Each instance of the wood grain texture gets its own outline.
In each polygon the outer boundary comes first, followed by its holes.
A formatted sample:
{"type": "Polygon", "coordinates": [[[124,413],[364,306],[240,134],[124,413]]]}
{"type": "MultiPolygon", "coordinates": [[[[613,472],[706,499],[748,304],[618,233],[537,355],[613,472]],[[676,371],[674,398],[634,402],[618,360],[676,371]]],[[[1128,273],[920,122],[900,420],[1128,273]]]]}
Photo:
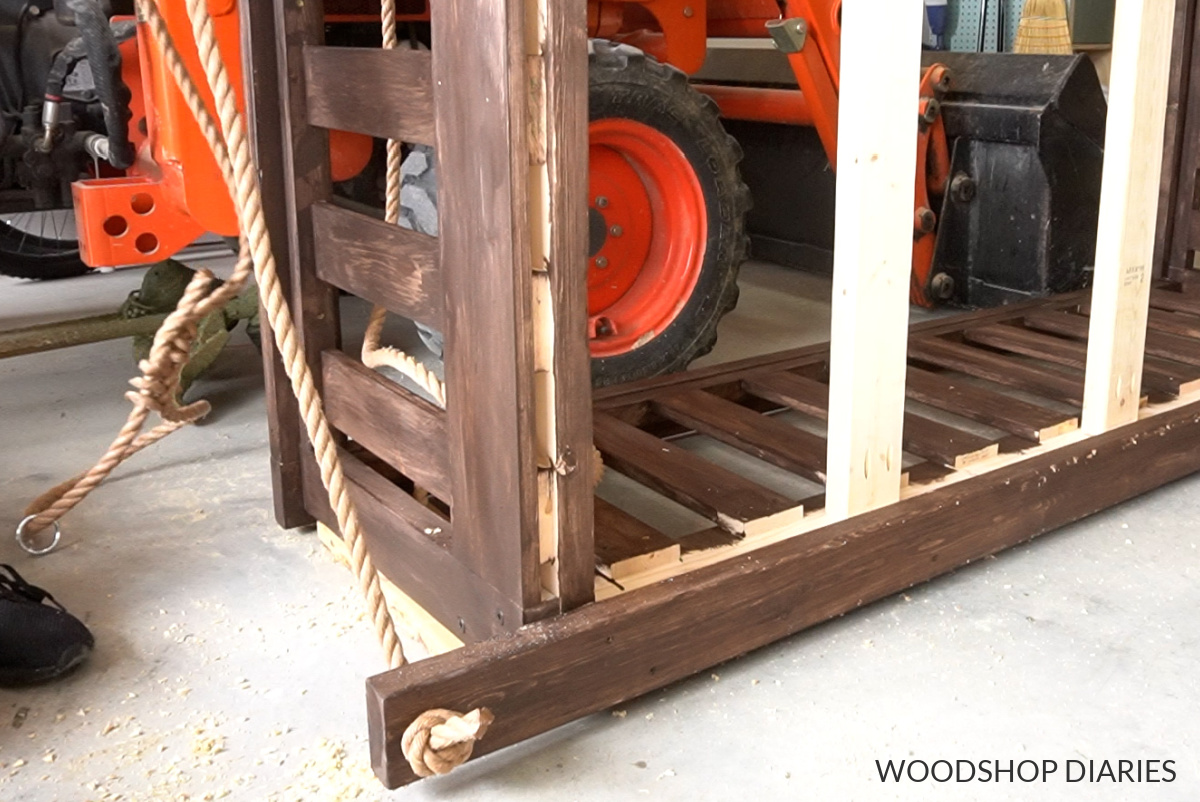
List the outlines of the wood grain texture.
{"type": "Polygon", "coordinates": [[[431,55],[429,51],[415,50],[403,46],[393,49],[310,46],[304,48],[302,55],[307,89],[308,123],[327,129],[350,131],[384,139],[392,138],[409,143],[432,145],[434,141],[433,96],[431,81],[431,55]]]}
{"type": "MultiPolygon", "coordinates": [[[[913,413],[904,413],[901,447],[909,453],[954,468],[959,468],[996,455],[999,449],[995,442],[913,413]]],[[[821,419],[828,418],[829,388],[820,382],[790,372],[755,377],[745,381],[744,386],[752,393],[821,419]]]]}
{"type": "Polygon", "coordinates": [[[323,8],[321,0],[274,0],[277,46],[279,50],[280,109],[283,126],[284,183],[289,223],[287,250],[292,287],[291,312],[319,393],[321,389],[321,352],[339,347],[340,339],[340,316],[336,289],[315,277],[312,206],[330,197],[329,150],[327,131],[307,125],[307,97],[302,58],[303,47],[321,43],[324,29],[323,8]]]}
{"type": "Polygon", "coordinates": [[[322,280],[383,307],[394,313],[425,324],[439,330],[443,327],[445,301],[437,258],[437,238],[325,202],[313,206],[313,220],[317,274],[322,280]]]}
{"type": "Polygon", "coordinates": [[[956,414],[1033,441],[1040,441],[1078,428],[1078,418],[1074,417],[957,379],[910,366],[907,373],[906,392],[908,397],[932,407],[956,414]]]}
{"type": "MultiPolygon", "coordinates": [[[[247,123],[255,161],[262,177],[260,188],[266,225],[277,262],[279,282],[286,298],[291,296],[294,284],[290,269],[288,206],[283,178],[286,170],[280,114],[279,74],[276,56],[275,9],[272,3],[239,0],[243,57],[249,68],[244,71],[247,123]]],[[[301,483],[301,463],[307,441],[297,402],[282,363],[266,314],[260,310],[262,355],[264,374],[273,505],[276,522],[285,529],[313,524],[314,518],[305,508],[301,483]]]]}
{"type": "Polygon", "coordinates": [[[654,403],[665,417],[768,462],[822,484],[825,480],[826,443],[823,438],[700,390],[678,392],[663,397],[654,403]]]}
{"type": "MultiPolygon", "coordinates": [[[[1085,368],[1090,348],[1086,344],[1011,326],[997,325],[970,329],[964,332],[964,339],[1072,368],[1085,368]]],[[[1152,391],[1172,395],[1188,392],[1200,376],[1195,370],[1184,365],[1156,358],[1143,357],[1140,365],[1141,385],[1152,391]]]]}
{"type": "MultiPolygon", "coordinates": [[[[504,621],[522,615],[521,608],[464,568],[435,538],[454,540],[453,526],[344,450],[341,454],[348,487],[361,519],[363,536],[378,570],[402,589],[456,636],[467,642],[476,642],[501,635],[509,630],[504,621]]],[[[337,532],[336,522],[320,479],[313,471],[306,471],[304,488],[312,510],[319,520],[337,532]]]]}
{"type": "Polygon", "coordinates": [[[680,544],[656,529],[600,498],[594,500],[595,520],[595,563],[607,567],[614,578],[619,580],[622,576],[639,571],[660,563],[679,560],[681,553],[680,544]]]}
{"type": "MultiPolygon", "coordinates": [[[[1146,334],[1146,354],[1193,366],[1200,366],[1200,339],[1193,339],[1164,332],[1151,325],[1146,334]]],[[[1086,341],[1088,330],[1087,318],[1079,315],[1056,313],[1046,313],[1026,316],[1023,320],[1024,324],[1030,328],[1086,341]]]]}
{"type": "Polygon", "coordinates": [[[389,788],[415,779],[400,751],[400,734],[419,713],[433,706],[464,710],[486,705],[497,717],[486,738],[476,745],[476,755],[492,752],[580,717],[632,699],[781,638],[1069,523],[1200,469],[1200,404],[1195,403],[1090,439],[766,547],[742,559],[723,562],[595,604],[527,628],[510,638],[476,645],[368,679],[367,688],[373,769],[389,788]]]}
{"type": "MultiPolygon", "coordinates": [[[[1200,299],[1193,295],[1165,289],[1155,288],[1150,291],[1149,306],[1153,308],[1168,311],[1200,316],[1200,299]]],[[[1096,314],[1092,305],[1092,315],[1096,314]]]]}
{"type": "Polygon", "coordinates": [[[1004,356],[940,338],[933,337],[910,341],[909,356],[922,362],[954,370],[1048,398],[1074,405],[1082,405],[1083,376],[1035,366],[1004,356]]]}
{"type": "Polygon", "coordinates": [[[880,4],[847,4],[841,8],[841,51],[838,102],[836,217],[831,311],[826,513],[839,520],[897,500],[900,494],[904,411],[905,347],[908,332],[909,294],[913,247],[913,191],[916,168],[916,129],[912,124],[912,99],[918,95],[920,71],[920,32],[924,10],[921,0],[897,0],[880,4]]]}
{"type": "Polygon", "coordinates": [[[736,533],[743,531],[747,523],[800,507],[798,503],[676,446],[604,414],[596,414],[594,421],[596,446],[604,456],[605,464],[705,516],[736,533]]]}
{"type": "Polygon", "coordinates": [[[593,559],[592,394],[587,326],[587,280],[588,216],[586,198],[588,176],[586,160],[579,156],[587,151],[587,0],[556,0],[547,4],[544,53],[547,103],[546,154],[549,179],[550,257],[548,266],[555,317],[554,348],[555,420],[559,462],[574,469],[556,473],[558,501],[558,578],[560,602],[565,611],[593,600],[593,559]]]}
{"type": "MultiPolygon", "coordinates": [[[[751,375],[797,369],[826,364],[828,356],[828,343],[815,343],[810,345],[775,353],[756,356],[730,362],[599,389],[595,391],[595,407],[607,411],[618,410],[651,400],[667,388],[718,390],[751,375]]],[[[1087,299],[1087,291],[1064,294],[1051,299],[1041,298],[1000,307],[924,321],[910,326],[910,338],[924,338],[957,332],[966,326],[1012,320],[1027,310],[1040,310],[1076,307],[1087,299]]]]}
{"type": "Polygon", "coordinates": [[[527,88],[525,77],[525,10],[523,0],[462,0],[432,4],[432,69],[439,179],[439,261],[446,298],[445,361],[447,392],[447,427],[456,537],[452,549],[466,567],[528,610],[541,603],[539,557],[531,315],[532,271],[526,196],[528,171],[527,88]]]}
{"type": "Polygon", "coordinates": [[[324,354],[325,410],[331,424],[440,499],[452,505],[454,491],[449,478],[445,412],[340,352],[331,351],[324,354]]]}
{"type": "Polygon", "coordinates": [[[1162,160],[1174,7],[1166,0],[1150,3],[1122,0],[1116,6],[1095,263],[1082,426],[1091,435],[1137,420],[1142,383],[1151,378],[1143,368],[1147,302],[1154,270],[1155,225],[1162,160]]]}
{"type": "Polygon", "coordinates": [[[1200,150],[1195,147],[1200,138],[1200,49],[1197,45],[1197,35],[1200,30],[1200,17],[1195,0],[1177,0],[1174,41],[1172,48],[1172,69],[1178,79],[1171,87],[1165,124],[1164,181],[1168,175],[1172,178],[1160,193],[1158,232],[1162,242],[1156,245],[1156,265],[1161,258],[1165,263],[1168,277],[1178,280],[1191,273],[1197,233],[1195,229],[1197,171],[1200,167],[1200,150]]]}

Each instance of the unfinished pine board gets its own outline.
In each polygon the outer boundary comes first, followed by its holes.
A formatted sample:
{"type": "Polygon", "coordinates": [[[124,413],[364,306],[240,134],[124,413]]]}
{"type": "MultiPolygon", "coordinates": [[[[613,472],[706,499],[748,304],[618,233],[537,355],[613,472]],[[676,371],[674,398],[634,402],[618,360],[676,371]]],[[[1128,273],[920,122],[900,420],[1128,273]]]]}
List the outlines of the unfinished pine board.
{"type": "Polygon", "coordinates": [[[394,49],[309,46],[303,49],[304,72],[307,86],[308,121],[311,125],[366,134],[383,139],[389,138],[411,143],[434,145],[433,93],[431,84],[432,54],[427,50],[415,50],[403,45],[394,49]],[[369,76],[369,80],[347,80],[351,76],[369,76]]]}
{"type": "Polygon", "coordinates": [[[604,456],[605,464],[709,518],[734,534],[745,534],[803,516],[803,510],[798,502],[774,492],[674,445],[608,415],[596,414],[594,420],[595,445],[604,456]]]}
{"type": "Polygon", "coordinates": [[[940,338],[933,337],[911,341],[909,348],[909,358],[984,379],[1068,404],[1081,405],[1083,396],[1083,376],[1035,366],[1015,359],[940,338]]]}
{"type": "Polygon", "coordinates": [[[906,393],[909,398],[1030,440],[1041,442],[1078,428],[1078,416],[1071,416],[957,379],[911,366],[907,373],[906,393]]]}
{"type": "Polygon", "coordinates": [[[912,259],[914,178],[916,166],[916,129],[913,118],[920,77],[920,33],[924,6],[920,0],[893,0],[887,3],[848,3],[842,9],[836,208],[830,346],[830,412],[828,436],[826,511],[837,520],[898,500],[900,489],[908,302],[912,259]]]}
{"type": "Polygon", "coordinates": [[[597,496],[594,500],[595,518],[595,552],[596,564],[606,566],[612,578],[618,580],[629,575],[656,568],[667,563],[678,562],[681,557],[681,545],[661,532],[597,496]]]}
{"type": "Polygon", "coordinates": [[[701,390],[692,390],[664,396],[655,402],[655,406],[665,417],[780,467],[822,484],[825,480],[826,441],[820,437],[701,390]]]}
{"type": "Polygon", "coordinates": [[[1095,265],[1091,303],[1090,331],[1082,425],[1086,432],[1096,434],[1137,419],[1142,384],[1146,312],[1150,292],[1169,71],[1173,9],[1166,1],[1117,0],[1116,9],[1095,265]]]}
{"type": "MultiPolygon", "coordinates": [[[[914,455],[935,461],[953,468],[958,468],[993,457],[998,453],[998,446],[995,442],[912,413],[903,413],[902,449],[914,455]]],[[[758,396],[787,406],[804,413],[823,419],[829,416],[829,388],[820,382],[788,372],[757,376],[742,382],[748,391],[758,396]]]]}

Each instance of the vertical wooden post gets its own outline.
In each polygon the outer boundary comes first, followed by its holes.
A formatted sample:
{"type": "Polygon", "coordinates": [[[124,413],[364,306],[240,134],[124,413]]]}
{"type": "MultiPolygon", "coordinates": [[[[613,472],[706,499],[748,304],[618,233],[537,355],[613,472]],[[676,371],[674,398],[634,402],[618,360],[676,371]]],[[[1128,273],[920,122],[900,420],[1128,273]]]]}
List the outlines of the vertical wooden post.
{"type": "MultiPolygon", "coordinates": [[[[331,195],[328,137],[326,130],[308,125],[306,87],[302,55],[303,46],[324,44],[324,5],[322,0],[274,0],[274,29],[277,52],[277,72],[284,197],[288,220],[286,239],[275,242],[280,267],[288,273],[291,293],[290,309],[318,391],[321,387],[321,351],[338,347],[341,337],[337,290],[315,276],[312,207],[316,202],[327,199],[331,195]]],[[[301,475],[315,475],[318,469],[307,435],[302,433],[300,452],[301,475]]],[[[307,509],[320,509],[326,499],[313,500],[306,495],[307,509]]],[[[305,489],[319,485],[312,482],[302,482],[305,489]]]]}
{"type": "MultiPolygon", "coordinates": [[[[239,0],[243,60],[250,68],[244,70],[249,132],[258,168],[264,176],[281,177],[285,171],[279,109],[280,97],[273,4],[248,0],[239,0]]],[[[304,507],[301,465],[305,441],[298,403],[293,394],[265,314],[262,314],[262,352],[266,390],[272,486],[276,521],[283,529],[311,524],[314,519],[304,507]]],[[[275,180],[262,182],[263,206],[278,265],[283,268],[290,266],[287,205],[283,183],[275,180]]],[[[280,283],[286,295],[290,295],[293,284],[290,271],[282,269],[279,275],[280,283]]]]}
{"type": "MultiPolygon", "coordinates": [[[[453,488],[453,553],[465,566],[509,599],[529,609],[541,602],[538,572],[537,488],[531,312],[532,273],[527,191],[529,172],[525,0],[458,0],[433,4],[432,29],[433,76],[439,187],[439,248],[446,302],[447,430],[453,488]]],[[[505,626],[518,627],[522,622],[504,621],[505,626]]]]}
{"type": "Polygon", "coordinates": [[[909,289],[913,233],[913,211],[920,62],[921,0],[891,0],[885,3],[845,0],[843,16],[833,290],[831,336],[826,511],[838,520],[899,499],[909,289]]]}
{"type": "Polygon", "coordinates": [[[1154,246],[1155,222],[1162,156],[1173,8],[1166,0],[1118,0],[1115,14],[1114,41],[1099,218],[1082,425],[1085,431],[1093,435],[1137,419],[1154,246]]]}
{"type": "Polygon", "coordinates": [[[585,0],[539,0],[537,6],[542,38],[532,60],[539,74],[544,77],[545,123],[544,148],[537,148],[544,166],[546,187],[546,218],[550,227],[544,267],[535,263],[535,283],[548,281],[550,305],[553,310],[551,364],[547,384],[551,392],[553,443],[545,470],[548,485],[552,485],[556,592],[564,612],[594,599],[595,553],[593,531],[592,424],[590,357],[587,336],[587,168],[588,66],[585,0]]]}

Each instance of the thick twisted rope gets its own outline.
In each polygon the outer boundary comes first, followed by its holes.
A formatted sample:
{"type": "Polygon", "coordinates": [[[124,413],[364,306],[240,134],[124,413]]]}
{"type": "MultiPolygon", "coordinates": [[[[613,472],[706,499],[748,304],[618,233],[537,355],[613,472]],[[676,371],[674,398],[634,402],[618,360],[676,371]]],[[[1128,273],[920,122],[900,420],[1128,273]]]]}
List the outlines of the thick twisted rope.
{"type": "MultiPolygon", "coordinates": [[[[397,348],[381,346],[380,342],[387,312],[384,307],[376,305],[372,307],[365,333],[360,360],[369,368],[388,367],[395,369],[421,387],[444,408],[446,401],[444,384],[419,361],[397,348]]],[[[388,138],[386,145],[385,221],[394,225],[398,224],[401,207],[401,185],[402,143],[398,140],[388,138]]],[[[382,0],[381,17],[382,42],[385,49],[394,49],[398,44],[395,0],[382,0]]]]}

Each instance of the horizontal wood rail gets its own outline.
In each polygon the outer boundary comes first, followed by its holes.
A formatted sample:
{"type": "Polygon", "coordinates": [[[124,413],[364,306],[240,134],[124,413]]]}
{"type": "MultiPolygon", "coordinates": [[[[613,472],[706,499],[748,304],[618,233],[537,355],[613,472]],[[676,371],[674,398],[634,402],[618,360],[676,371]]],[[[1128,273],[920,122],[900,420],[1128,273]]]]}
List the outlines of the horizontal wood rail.
{"type": "Polygon", "coordinates": [[[384,307],[392,312],[441,330],[444,324],[445,304],[438,262],[438,244],[436,238],[326,202],[319,202],[312,207],[316,269],[319,279],[384,307]]]}
{"type": "Polygon", "coordinates": [[[322,356],[325,409],[331,424],[441,500],[452,505],[453,501],[448,469],[445,412],[338,351],[326,351],[322,356]]]}
{"type": "Polygon", "coordinates": [[[387,786],[397,787],[415,779],[399,745],[403,731],[419,713],[436,706],[466,711],[484,705],[496,714],[495,722],[475,748],[476,755],[492,752],[581,717],[644,694],[786,636],[1200,470],[1200,401],[1100,435],[762,548],[737,559],[719,562],[522,629],[511,638],[475,645],[370,678],[367,685],[373,769],[387,786]]]}
{"type": "MultiPolygon", "coordinates": [[[[341,458],[351,497],[356,506],[370,554],[380,572],[394,583],[458,637],[467,642],[477,642],[511,630],[522,623],[522,610],[485,582],[462,566],[435,538],[447,541],[454,537],[450,524],[351,454],[342,449],[341,458]]],[[[321,522],[337,532],[336,521],[314,463],[303,472],[305,501],[308,508],[321,522]]]]}
{"type": "Polygon", "coordinates": [[[303,48],[303,61],[307,91],[307,122],[313,126],[365,134],[384,139],[391,138],[411,143],[430,145],[435,144],[430,52],[399,47],[395,49],[333,47],[309,45],[303,48]]]}

